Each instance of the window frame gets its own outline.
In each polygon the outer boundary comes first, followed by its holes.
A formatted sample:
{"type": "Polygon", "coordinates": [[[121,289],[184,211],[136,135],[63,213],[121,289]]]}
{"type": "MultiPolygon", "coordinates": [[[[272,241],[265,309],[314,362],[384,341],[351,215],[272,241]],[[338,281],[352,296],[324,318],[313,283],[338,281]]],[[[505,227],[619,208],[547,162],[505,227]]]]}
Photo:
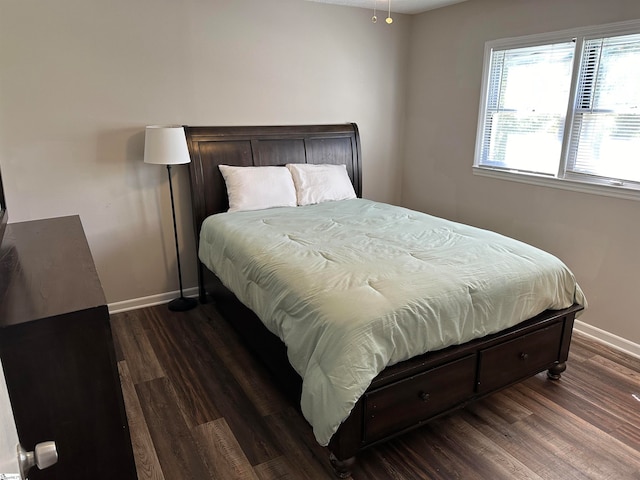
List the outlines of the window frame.
{"type": "Polygon", "coordinates": [[[611,179],[567,172],[568,151],[571,137],[578,91],[578,78],[582,65],[582,54],[585,41],[596,38],[609,37],[631,34],[640,34],[640,19],[603,25],[583,27],[559,31],[486,41],[484,49],[482,80],[473,167],[473,174],[476,175],[556,188],[628,199],[640,200],[640,182],[620,181],[611,179]],[[555,176],[493,167],[480,164],[484,139],[486,117],[489,98],[489,79],[491,67],[491,57],[494,49],[504,50],[564,42],[575,41],[575,46],[569,97],[564,123],[561,154],[558,163],[558,169],[555,176]]]}

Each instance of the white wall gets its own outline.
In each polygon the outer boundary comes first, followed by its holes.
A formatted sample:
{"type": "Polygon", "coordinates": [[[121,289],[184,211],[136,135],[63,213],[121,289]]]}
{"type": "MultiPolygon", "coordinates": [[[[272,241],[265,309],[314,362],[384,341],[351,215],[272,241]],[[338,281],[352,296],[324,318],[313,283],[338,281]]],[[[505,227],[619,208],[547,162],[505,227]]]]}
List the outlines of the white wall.
{"type": "MultiPolygon", "coordinates": [[[[369,11],[294,0],[0,0],[0,158],[11,222],[74,214],[80,214],[108,301],[112,303],[177,290],[177,278],[166,168],[142,163],[145,124],[242,125],[358,122],[364,153],[364,196],[390,202],[399,202],[401,139],[410,17],[395,14],[393,28],[383,23],[371,24],[369,11]]],[[[196,286],[194,238],[190,212],[187,166],[174,168],[185,287],[196,286]]]]}
{"type": "Polygon", "coordinates": [[[637,250],[640,243],[640,202],[617,199],[474,176],[472,170],[481,83],[484,42],[488,40],[640,18],[640,2],[636,0],[472,0],[412,17],[411,43],[402,198],[404,205],[458,221],[492,229],[543,248],[564,260],[576,275],[587,296],[590,306],[580,319],[586,323],[640,344],[640,324],[637,320],[637,300],[640,289],[640,255],[637,250]]]}

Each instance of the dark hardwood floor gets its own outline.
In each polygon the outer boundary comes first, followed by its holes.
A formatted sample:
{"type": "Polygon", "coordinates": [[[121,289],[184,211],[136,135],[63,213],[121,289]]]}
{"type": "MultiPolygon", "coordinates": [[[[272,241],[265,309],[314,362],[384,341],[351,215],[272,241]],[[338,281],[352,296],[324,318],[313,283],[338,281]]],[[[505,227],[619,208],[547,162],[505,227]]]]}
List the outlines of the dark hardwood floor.
{"type": "MultiPolygon", "coordinates": [[[[246,351],[231,328],[219,317],[212,305],[202,305],[190,312],[174,313],[161,306],[112,315],[112,324],[139,479],[159,480],[248,479],[332,479],[326,451],[315,442],[311,429],[298,411],[280,394],[260,365],[246,351]]],[[[640,361],[575,334],[567,369],[559,383],[547,380],[543,373],[389,442],[362,453],[352,479],[478,479],[489,480],[552,479],[640,479],[640,361]]]]}

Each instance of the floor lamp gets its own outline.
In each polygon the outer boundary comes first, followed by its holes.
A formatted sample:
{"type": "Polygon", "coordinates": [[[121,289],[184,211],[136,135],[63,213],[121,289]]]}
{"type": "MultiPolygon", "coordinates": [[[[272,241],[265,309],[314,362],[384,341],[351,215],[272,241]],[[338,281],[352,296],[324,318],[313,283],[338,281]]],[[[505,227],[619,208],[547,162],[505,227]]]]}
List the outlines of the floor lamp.
{"type": "Polygon", "coordinates": [[[145,132],[145,140],[144,159],[145,163],[166,165],[168,173],[175,243],[180,291],[180,297],[169,302],[168,309],[174,311],[184,311],[189,310],[197,306],[197,299],[185,297],[183,291],[182,279],[175,211],[171,169],[172,165],[190,163],[190,158],[183,126],[147,126],[145,132]]]}

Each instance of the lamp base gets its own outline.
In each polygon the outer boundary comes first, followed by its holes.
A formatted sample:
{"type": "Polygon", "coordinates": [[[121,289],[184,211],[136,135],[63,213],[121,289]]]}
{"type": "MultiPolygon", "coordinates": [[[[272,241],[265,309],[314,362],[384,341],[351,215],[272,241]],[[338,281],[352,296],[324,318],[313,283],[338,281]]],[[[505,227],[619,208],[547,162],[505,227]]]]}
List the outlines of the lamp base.
{"type": "Polygon", "coordinates": [[[182,296],[171,301],[168,305],[168,309],[172,311],[178,311],[178,312],[190,310],[194,308],[198,305],[198,300],[194,298],[190,298],[182,296]]]}

